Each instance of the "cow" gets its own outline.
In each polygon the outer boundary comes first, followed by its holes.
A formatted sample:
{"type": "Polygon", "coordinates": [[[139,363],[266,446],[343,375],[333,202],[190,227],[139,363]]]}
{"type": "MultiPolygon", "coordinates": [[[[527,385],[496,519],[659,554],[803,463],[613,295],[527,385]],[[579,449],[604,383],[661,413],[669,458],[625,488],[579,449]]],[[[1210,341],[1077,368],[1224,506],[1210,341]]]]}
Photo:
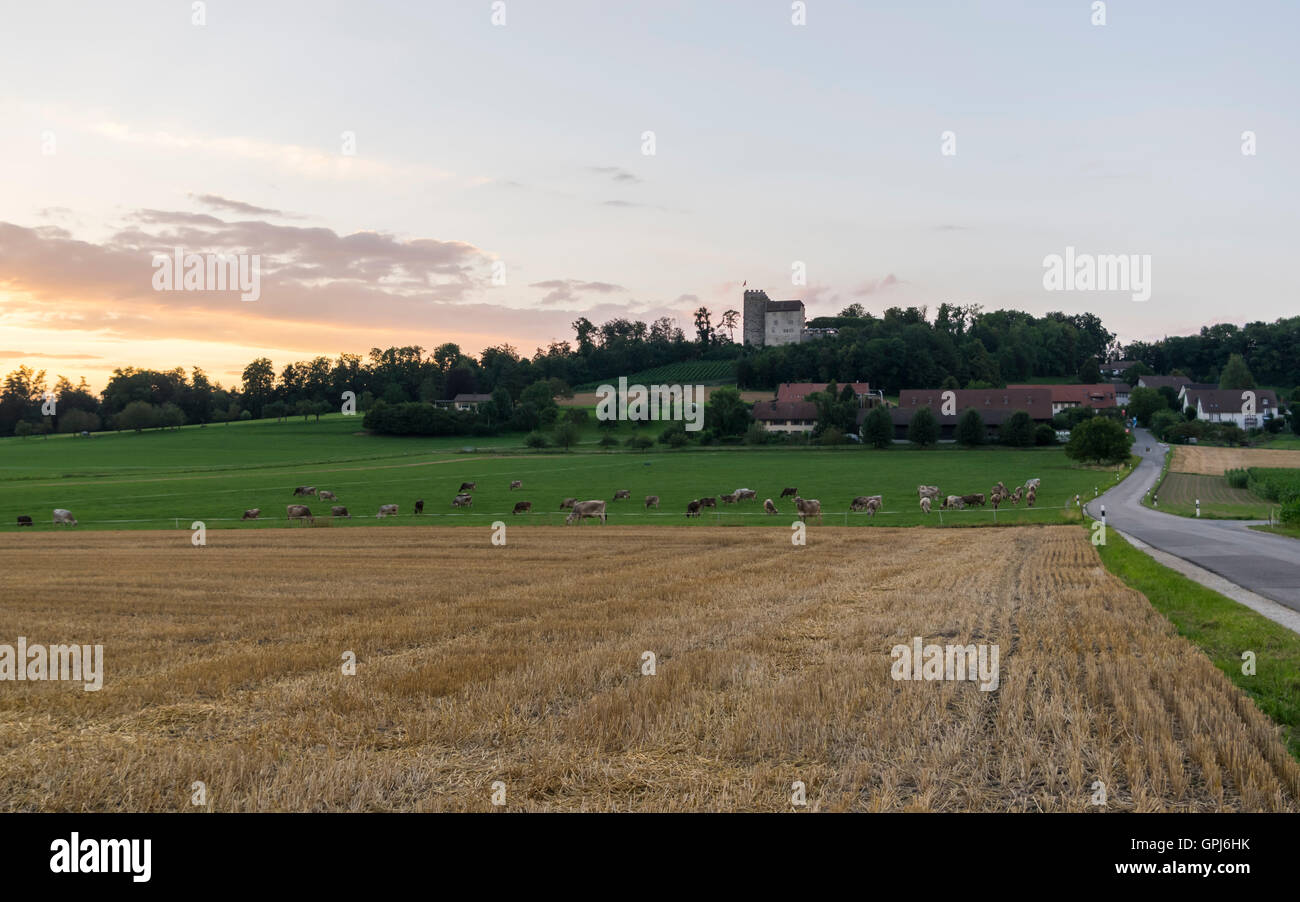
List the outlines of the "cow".
{"type": "Polygon", "coordinates": [[[298,496],[312,496],[316,495],[316,488],[311,486],[299,486],[293,491],[293,495],[298,496]]]}
{"type": "Polygon", "coordinates": [[[932,499],[928,497],[924,497],[920,499],[920,506],[923,513],[928,514],[931,512],[932,499]]]}
{"type": "Polygon", "coordinates": [[[259,518],[261,511],[260,509],[248,509],[243,512],[242,520],[253,520],[259,518]]]}
{"type": "Polygon", "coordinates": [[[874,496],[858,496],[851,501],[850,511],[861,511],[866,510],[873,515],[875,511],[879,509],[882,503],[882,496],[878,495],[874,496]]]}
{"type": "Polygon", "coordinates": [[[716,497],[705,497],[700,499],[701,506],[716,509],[717,505],[717,501],[716,497]]]}
{"type": "Polygon", "coordinates": [[[309,508],[304,505],[291,504],[286,506],[287,518],[290,520],[309,520],[314,522],[314,519],[309,508]]]}
{"type": "Polygon", "coordinates": [[[960,496],[952,495],[948,495],[941,507],[943,509],[960,509],[964,507],[964,504],[960,496]]]}
{"type": "Polygon", "coordinates": [[[785,487],[781,493],[780,498],[791,497],[797,496],[797,488],[793,487],[785,487]]]}
{"type": "Polygon", "coordinates": [[[472,507],[472,496],[468,494],[459,494],[452,500],[452,507],[456,508],[465,507],[472,507]]]}
{"type": "Polygon", "coordinates": [[[1033,507],[1036,501],[1036,492],[1032,489],[1026,494],[1027,507],[1033,507]]]}
{"type": "Polygon", "coordinates": [[[820,501],[816,499],[806,499],[796,496],[795,501],[796,508],[800,519],[806,522],[807,517],[812,516],[816,517],[820,519],[822,515],[820,501]]]}
{"type": "Polygon", "coordinates": [[[560,508],[561,510],[570,509],[576,504],[576,498],[567,498],[562,501],[560,508]]]}
{"type": "Polygon", "coordinates": [[[476,482],[462,482],[458,491],[458,494],[462,494],[474,490],[476,487],[476,482]]]}
{"type": "Polygon", "coordinates": [[[527,501],[521,501],[516,503],[512,512],[513,514],[517,514],[531,511],[532,503],[527,501]]]}
{"type": "Polygon", "coordinates": [[[1002,481],[998,481],[991,490],[989,494],[1009,494],[1008,489],[1002,481]]]}
{"type": "Polygon", "coordinates": [[[967,506],[983,506],[985,503],[985,495],[982,493],[971,493],[973,494],[962,495],[962,503],[967,506]]]}
{"type": "Polygon", "coordinates": [[[321,500],[337,500],[336,495],[332,491],[324,490],[320,490],[317,497],[321,500]]]}
{"type": "Polygon", "coordinates": [[[660,499],[658,495],[648,495],[645,499],[645,507],[647,510],[652,507],[658,510],[660,499]]]}
{"type": "Polygon", "coordinates": [[[746,488],[741,488],[736,490],[733,494],[737,501],[744,500],[757,500],[756,491],[746,488]]]}
{"type": "Polygon", "coordinates": [[[618,490],[614,493],[613,500],[619,500],[630,499],[630,490],[626,489],[618,490]]]}
{"type": "Polygon", "coordinates": [[[699,517],[702,505],[700,500],[693,500],[688,503],[685,517],[699,517]]]}
{"type": "Polygon", "coordinates": [[[1032,488],[1036,489],[1040,486],[1041,480],[1038,478],[1034,478],[1029,480],[1024,484],[1026,489],[1032,488]]]}
{"type": "Polygon", "coordinates": [[[572,510],[566,519],[566,525],[577,521],[580,525],[584,518],[599,518],[602,524],[606,522],[606,502],[602,500],[590,500],[575,503],[572,510]]]}
{"type": "Polygon", "coordinates": [[[1009,499],[1013,505],[1017,505],[1022,498],[1023,492],[1023,487],[1018,487],[1012,494],[1009,499]]]}
{"type": "Polygon", "coordinates": [[[510,484],[510,491],[518,488],[522,488],[522,480],[513,480],[510,484]]]}
{"type": "Polygon", "coordinates": [[[65,509],[53,509],[53,523],[56,525],[62,524],[67,525],[76,526],[77,522],[70,511],[65,509]]]}
{"type": "Polygon", "coordinates": [[[19,527],[28,526],[33,526],[33,521],[31,516],[27,515],[17,515],[17,524],[19,527]]]}
{"type": "Polygon", "coordinates": [[[423,511],[424,505],[423,499],[419,499],[413,504],[414,510],[414,515],[421,515],[423,511]]]}
{"type": "Polygon", "coordinates": [[[990,502],[995,511],[998,509],[1001,502],[1008,497],[999,493],[990,496],[990,502]]]}
{"type": "Polygon", "coordinates": [[[764,501],[763,507],[766,513],[770,515],[780,514],[778,510],[771,499],[769,498],[764,501]]]}
{"type": "Polygon", "coordinates": [[[730,494],[725,494],[718,496],[723,502],[729,504],[736,503],[737,499],[736,495],[734,493],[730,494]]]}
{"type": "Polygon", "coordinates": [[[351,519],[350,514],[346,506],[331,506],[331,517],[341,517],[351,519]]]}
{"type": "Polygon", "coordinates": [[[917,489],[919,497],[928,497],[934,499],[939,498],[939,487],[931,485],[919,485],[917,489]]]}
{"type": "Polygon", "coordinates": [[[397,504],[383,504],[380,507],[376,517],[381,518],[398,515],[399,508],[397,504]]]}

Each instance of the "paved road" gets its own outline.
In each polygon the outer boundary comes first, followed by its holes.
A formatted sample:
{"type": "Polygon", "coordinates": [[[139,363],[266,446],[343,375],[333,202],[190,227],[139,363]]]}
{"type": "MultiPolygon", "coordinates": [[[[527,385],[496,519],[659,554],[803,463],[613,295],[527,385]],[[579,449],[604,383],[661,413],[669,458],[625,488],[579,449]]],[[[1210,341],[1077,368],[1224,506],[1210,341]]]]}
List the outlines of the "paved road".
{"type": "Polygon", "coordinates": [[[1147,430],[1137,429],[1134,451],[1143,458],[1136,472],[1086,506],[1091,516],[1099,518],[1104,504],[1107,524],[1135,537],[1146,543],[1218,574],[1232,582],[1300,612],[1300,541],[1251,529],[1248,522],[1180,517],[1142,507],[1139,500],[1154,485],[1163,463],[1164,449],[1147,430]]]}

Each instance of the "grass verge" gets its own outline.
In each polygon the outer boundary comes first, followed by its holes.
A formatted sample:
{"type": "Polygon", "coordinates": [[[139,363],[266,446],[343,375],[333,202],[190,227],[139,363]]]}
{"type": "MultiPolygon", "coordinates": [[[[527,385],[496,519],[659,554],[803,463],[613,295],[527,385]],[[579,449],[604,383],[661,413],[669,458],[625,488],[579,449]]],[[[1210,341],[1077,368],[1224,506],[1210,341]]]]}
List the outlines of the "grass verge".
{"type": "Polygon", "coordinates": [[[1153,560],[1111,530],[1106,544],[1097,548],[1105,567],[1129,585],[1146,596],[1152,606],[1172,622],[1180,634],[1199,647],[1234,684],[1252,698],[1261,711],[1282,727],[1283,739],[1292,755],[1300,760],[1300,635],[1153,560]],[[1249,650],[1256,654],[1256,674],[1249,676],[1242,674],[1242,652],[1249,650]]]}

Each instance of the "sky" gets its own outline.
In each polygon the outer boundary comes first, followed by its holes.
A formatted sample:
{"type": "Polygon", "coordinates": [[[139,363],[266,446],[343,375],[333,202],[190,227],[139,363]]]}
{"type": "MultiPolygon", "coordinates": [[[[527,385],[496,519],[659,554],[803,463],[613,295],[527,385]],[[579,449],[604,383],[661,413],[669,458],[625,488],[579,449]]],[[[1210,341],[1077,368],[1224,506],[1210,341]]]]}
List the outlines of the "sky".
{"type": "Polygon", "coordinates": [[[741,285],[805,301],[809,316],[834,314],[855,301],[869,310],[948,302],[1031,311],[1095,312],[1124,342],[1297,314],[1296,229],[1300,3],[1106,2],[1101,26],[1092,0],[884,3],[770,0],[309,2],[0,2],[0,373],[24,364],[102,387],[115,367],[201,367],[227,386],[258,355],[276,363],[393,345],[459,343],[467,353],[508,343],[527,355],[555,340],[573,340],[572,320],[672,316],[689,333],[694,308],[741,309],[741,285]],[[261,297],[244,302],[237,291],[156,291],[155,253],[260,254],[261,297]],[[1047,291],[1043,260],[1070,247],[1078,254],[1150,255],[1151,298],[1136,302],[1129,291],[1047,291]]]}

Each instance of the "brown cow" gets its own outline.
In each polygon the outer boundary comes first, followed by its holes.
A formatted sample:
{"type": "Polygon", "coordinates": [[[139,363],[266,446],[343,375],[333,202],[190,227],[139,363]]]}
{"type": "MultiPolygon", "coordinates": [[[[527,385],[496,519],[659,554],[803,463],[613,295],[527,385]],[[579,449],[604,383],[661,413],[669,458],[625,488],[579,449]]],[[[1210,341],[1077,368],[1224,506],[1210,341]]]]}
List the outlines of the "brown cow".
{"type": "Polygon", "coordinates": [[[626,489],[618,490],[613,495],[614,500],[619,500],[630,499],[630,490],[626,489]]]}
{"type": "Polygon", "coordinates": [[[472,507],[472,496],[467,494],[459,494],[452,500],[452,506],[456,508],[463,507],[472,507]]]}
{"type": "Polygon", "coordinates": [[[702,507],[715,508],[717,507],[717,501],[716,497],[705,497],[700,499],[701,505],[702,507]]]}
{"type": "Polygon", "coordinates": [[[513,480],[510,484],[510,491],[522,487],[522,480],[513,480]]]}
{"type": "Polygon", "coordinates": [[[513,514],[517,514],[531,511],[532,503],[527,501],[522,501],[516,503],[512,512],[513,514]]]}
{"type": "Polygon", "coordinates": [[[807,517],[812,516],[822,518],[820,501],[816,499],[806,499],[796,496],[795,499],[796,508],[800,519],[806,522],[807,517]]]}
{"type": "Polygon", "coordinates": [[[580,526],[582,520],[588,518],[598,518],[602,523],[606,523],[606,502],[602,500],[592,500],[575,503],[572,510],[566,519],[566,524],[578,522],[580,526]]]}
{"type": "Polygon", "coordinates": [[[397,504],[383,504],[380,507],[376,517],[381,518],[398,515],[399,509],[397,504]]]}
{"type": "Polygon", "coordinates": [[[780,498],[797,496],[797,488],[793,487],[785,487],[781,493],[780,498]]]}
{"type": "Polygon", "coordinates": [[[779,514],[778,510],[771,499],[769,498],[764,500],[764,509],[766,513],[772,515],[779,514]]]}
{"type": "Polygon", "coordinates": [[[931,507],[932,499],[928,497],[924,497],[920,499],[920,506],[923,513],[928,514],[931,512],[931,507]]]}
{"type": "Polygon", "coordinates": [[[331,508],[332,516],[335,517],[351,518],[346,506],[332,506],[331,508]]]}
{"type": "Polygon", "coordinates": [[[938,486],[930,485],[919,485],[917,488],[919,497],[928,497],[936,500],[940,494],[938,486]]]}
{"type": "Polygon", "coordinates": [[[299,486],[293,491],[293,495],[298,496],[312,496],[316,495],[316,488],[312,486],[299,486]]]}
{"type": "Polygon", "coordinates": [[[701,500],[694,500],[687,503],[686,517],[696,517],[700,516],[701,504],[701,500]]]}
{"type": "Polygon", "coordinates": [[[567,498],[562,501],[560,508],[561,510],[570,509],[573,507],[577,500],[576,498],[567,498]]]}
{"type": "Polygon", "coordinates": [[[877,495],[875,496],[858,496],[851,501],[850,510],[855,512],[866,510],[872,514],[881,506],[883,496],[877,495]]]}
{"type": "Polygon", "coordinates": [[[322,500],[337,500],[336,496],[333,492],[326,490],[320,490],[317,497],[322,500]]]}
{"type": "Polygon", "coordinates": [[[659,496],[655,495],[648,495],[645,499],[645,508],[648,509],[652,507],[659,509],[659,496]]]}
{"type": "Polygon", "coordinates": [[[257,519],[261,513],[260,509],[249,509],[244,511],[241,520],[250,520],[257,519]]]}
{"type": "Polygon", "coordinates": [[[418,499],[414,504],[414,515],[421,515],[424,507],[424,503],[423,499],[418,499]]]}
{"type": "Polygon", "coordinates": [[[476,488],[476,482],[462,482],[458,491],[458,494],[462,494],[467,492],[472,491],[476,488]]]}
{"type": "Polygon", "coordinates": [[[741,488],[734,491],[733,495],[737,501],[744,500],[757,500],[757,491],[746,488],[741,488]]]}
{"type": "Polygon", "coordinates": [[[967,506],[983,506],[985,502],[985,495],[982,493],[973,493],[961,496],[963,504],[967,506]]]}
{"type": "Polygon", "coordinates": [[[725,494],[718,496],[723,502],[729,504],[736,503],[737,499],[736,495],[734,493],[730,494],[725,494]]]}
{"type": "Polygon", "coordinates": [[[314,521],[314,519],[309,508],[304,505],[291,504],[286,506],[288,520],[303,519],[314,521]]]}

